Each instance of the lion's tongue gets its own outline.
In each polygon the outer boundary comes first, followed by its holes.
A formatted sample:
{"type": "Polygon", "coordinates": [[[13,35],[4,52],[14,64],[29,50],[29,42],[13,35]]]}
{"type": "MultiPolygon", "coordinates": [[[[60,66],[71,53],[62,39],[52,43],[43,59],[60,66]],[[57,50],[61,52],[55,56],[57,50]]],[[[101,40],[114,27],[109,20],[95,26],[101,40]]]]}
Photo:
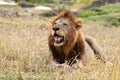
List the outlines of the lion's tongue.
{"type": "Polygon", "coordinates": [[[60,36],[55,36],[55,41],[59,42],[64,38],[60,36]]]}

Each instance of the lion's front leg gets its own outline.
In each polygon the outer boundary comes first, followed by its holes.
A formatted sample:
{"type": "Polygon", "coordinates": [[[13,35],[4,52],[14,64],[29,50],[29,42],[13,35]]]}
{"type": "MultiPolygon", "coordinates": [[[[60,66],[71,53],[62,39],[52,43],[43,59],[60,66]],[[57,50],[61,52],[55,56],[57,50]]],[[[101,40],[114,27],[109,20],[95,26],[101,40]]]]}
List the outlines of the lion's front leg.
{"type": "Polygon", "coordinates": [[[61,65],[59,64],[55,61],[51,59],[49,65],[51,67],[57,67],[61,65]]]}

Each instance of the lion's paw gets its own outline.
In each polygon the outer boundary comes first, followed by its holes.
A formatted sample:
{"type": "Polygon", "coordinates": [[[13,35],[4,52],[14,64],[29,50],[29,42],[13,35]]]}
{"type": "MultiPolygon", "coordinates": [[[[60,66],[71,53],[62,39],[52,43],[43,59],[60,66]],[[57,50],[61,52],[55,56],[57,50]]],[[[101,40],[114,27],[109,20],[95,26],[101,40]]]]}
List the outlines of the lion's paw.
{"type": "Polygon", "coordinates": [[[77,69],[78,68],[83,68],[83,65],[81,61],[77,61],[77,63],[75,63],[72,67],[77,69]]]}
{"type": "Polygon", "coordinates": [[[113,63],[109,62],[104,63],[108,66],[113,66],[113,63]]]}

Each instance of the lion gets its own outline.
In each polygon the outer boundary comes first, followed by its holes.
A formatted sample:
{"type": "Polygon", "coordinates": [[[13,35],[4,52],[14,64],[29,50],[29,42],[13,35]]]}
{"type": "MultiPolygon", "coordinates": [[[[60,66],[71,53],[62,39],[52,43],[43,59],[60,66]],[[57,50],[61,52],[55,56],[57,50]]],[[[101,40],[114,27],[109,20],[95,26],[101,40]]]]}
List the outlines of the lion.
{"type": "Polygon", "coordinates": [[[67,11],[64,11],[58,14],[55,19],[51,22],[52,27],[50,29],[50,33],[48,37],[48,43],[50,52],[51,50],[52,55],[52,59],[51,63],[54,65],[56,65],[56,64],[60,66],[60,65],[65,64],[66,64],[71,67],[75,65],[76,63],[78,67],[83,67],[83,64],[84,66],[86,62],[90,61],[96,57],[94,56],[98,56],[99,59],[104,63],[108,62],[106,57],[103,53],[102,49],[101,48],[97,43],[94,38],[93,38],[89,36],[84,36],[84,35],[81,29],[82,28],[82,24],[81,20],[76,19],[76,18],[72,13],[72,12],[65,10],[67,11]]]}

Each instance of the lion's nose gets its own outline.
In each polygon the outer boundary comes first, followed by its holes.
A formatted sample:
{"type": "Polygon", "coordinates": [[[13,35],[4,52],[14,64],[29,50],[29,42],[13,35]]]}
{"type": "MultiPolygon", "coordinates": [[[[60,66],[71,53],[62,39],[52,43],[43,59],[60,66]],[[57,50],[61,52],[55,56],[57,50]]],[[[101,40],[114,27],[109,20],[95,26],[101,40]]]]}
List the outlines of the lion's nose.
{"type": "Polygon", "coordinates": [[[55,31],[60,30],[58,29],[60,28],[56,27],[51,28],[55,31]]]}

